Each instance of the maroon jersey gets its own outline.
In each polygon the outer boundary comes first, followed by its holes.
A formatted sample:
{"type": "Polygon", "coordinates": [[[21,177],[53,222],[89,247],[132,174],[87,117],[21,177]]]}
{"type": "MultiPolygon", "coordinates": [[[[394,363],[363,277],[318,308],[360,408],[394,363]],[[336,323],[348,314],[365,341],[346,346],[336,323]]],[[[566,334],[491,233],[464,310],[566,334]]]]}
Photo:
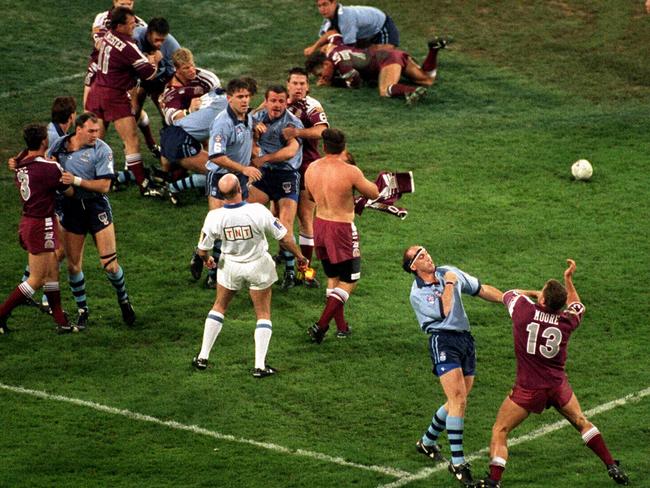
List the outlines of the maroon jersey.
{"type": "Polygon", "coordinates": [[[53,217],[57,190],[65,190],[68,186],[60,182],[63,171],[57,162],[48,160],[40,156],[33,158],[26,158],[19,161],[16,166],[15,183],[19,190],[23,205],[22,215],[26,217],[37,218],[53,217]]]}
{"type": "Polygon", "coordinates": [[[101,38],[98,61],[98,70],[95,83],[100,86],[109,87],[116,90],[127,91],[134,87],[138,79],[145,80],[152,79],[156,73],[156,68],[140,50],[131,37],[114,31],[110,30],[101,38]]]}
{"type": "MultiPolygon", "coordinates": [[[[107,10],[96,15],[92,28],[91,37],[93,41],[93,48],[89,58],[88,68],[88,72],[86,76],[86,83],[89,87],[99,68],[97,64],[99,54],[98,45],[100,41],[110,28],[110,23],[112,15],[112,10],[107,10]]],[[[142,26],[146,27],[148,25],[141,18],[136,16],[136,26],[142,26]]]]}
{"type": "Polygon", "coordinates": [[[580,324],[585,308],[581,302],[574,302],[568,305],[567,309],[558,313],[551,313],[525,296],[512,290],[503,294],[503,302],[507,307],[513,323],[513,332],[517,362],[516,384],[524,388],[533,389],[540,389],[556,387],[562,383],[566,377],[564,368],[567,356],[567,346],[571,334],[580,324]]]}
{"type": "Polygon", "coordinates": [[[409,56],[406,52],[398,49],[362,49],[346,45],[342,43],[342,37],[339,35],[334,35],[329,37],[329,42],[334,46],[327,55],[327,60],[331,62],[339,76],[344,80],[348,87],[358,87],[362,80],[371,81],[376,81],[382,68],[391,64],[399,64],[403,69],[408,62],[409,56]]]}
{"type": "MultiPolygon", "coordinates": [[[[287,108],[292,114],[299,118],[305,128],[310,128],[322,124],[329,128],[327,117],[320,103],[308,95],[305,99],[292,101],[287,108]]],[[[321,156],[318,150],[319,139],[311,139],[303,138],[303,156],[302,165],[308,164],[320,158],[321,156]]]]}
{"type": "Polygon", "coordinates": [[[159,99],[160,106],[162,110],[165,121],[168,125],[173,125],[174,118],[178,112],[182,112],[189,109],[192,99],[203,95],[220,86],[220,80],[215,74],[206,69],[196,68],[196,77],[185,85],[179,86],[172,86],[171,81],[166,87],[159,99]]]}

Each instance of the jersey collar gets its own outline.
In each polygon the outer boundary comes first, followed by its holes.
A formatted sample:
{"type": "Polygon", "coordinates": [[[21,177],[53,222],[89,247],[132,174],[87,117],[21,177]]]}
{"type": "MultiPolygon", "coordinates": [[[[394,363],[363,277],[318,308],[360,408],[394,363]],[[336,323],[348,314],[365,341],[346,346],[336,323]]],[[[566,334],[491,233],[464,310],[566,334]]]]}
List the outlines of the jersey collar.
{"type": "Polygon", "coordinates": [[[248,112],[245,116],[243,121],[238,119],[235,113],[231,108],[229,104],[226,109],[227,113],[234,123],[235,124],[244,124],[247,128],[248,126],[248,122],[249,116],[248,112]]]}
{"type": "Polygon", "coordinates": [[[430,287],[441,284],[439,280],[438,283],[431,282],[427,282],[425,281],[417,275],[415,275],[415,282],[418,288],[429,287],[430,287]]]}
{"type": "Polygon", "coordinates": [[[244,201],[241,201],[243,202],[240,202],[232,204],[224,204],[223,208],[230,208],[228,209],[238,208],[246,204],[248,202],[244,201]]]}
{"type": "Polygon", "coordinates": [[[61,127],[60,124],[53,122],[53,125],[59,137],[66,135],[66,134],[61,127]]]}

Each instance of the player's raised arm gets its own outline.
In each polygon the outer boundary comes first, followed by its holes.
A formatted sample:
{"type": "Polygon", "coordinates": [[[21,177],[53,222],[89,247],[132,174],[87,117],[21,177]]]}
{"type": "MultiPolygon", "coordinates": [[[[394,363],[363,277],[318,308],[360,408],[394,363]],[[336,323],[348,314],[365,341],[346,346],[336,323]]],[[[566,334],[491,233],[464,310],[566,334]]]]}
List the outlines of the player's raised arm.
{"type": "Polygon", "coordinates": [[[314,43],[303,50],[304,57],[308,57],[312,55],[319,49],[324,45],[328,43],[329,37],[339,33],[335,30],[329,30],[320,36],[314,43]]]}
{"type": "Polygon", "coordinates": [[[454,289],[458,281],[458,277],[455,273],[451,271],[447,271],[444,275],[444,284],[443,293],[441,298],[443,307],[443,312],[445,317],[449,316],[453,306],[454,296],[454,289]]]}
{"type": "Polygon", "coordinates": [[[565,286],[567,293],[567,303],[580,302],[580,298],[577,292],[573,283],[573,274],[576,268],[576,264],[574,260],[570,259],[567,259],[568,268],[565,270],[564,275],[565,286]]]}
{"type": "Polygon", "coordinates": [[[478,296],[487,301],[494,302],[501,302],[503,298],[503,292],[495,287],[486,284],[482,284],[478,296]]]}
{"type": "Polygon", "coordinates": [[[515,289],[514,291],[520,295],[523,295],[533,299],[538,300],[541,295],[541,290],[533,290],[515,289]]]}

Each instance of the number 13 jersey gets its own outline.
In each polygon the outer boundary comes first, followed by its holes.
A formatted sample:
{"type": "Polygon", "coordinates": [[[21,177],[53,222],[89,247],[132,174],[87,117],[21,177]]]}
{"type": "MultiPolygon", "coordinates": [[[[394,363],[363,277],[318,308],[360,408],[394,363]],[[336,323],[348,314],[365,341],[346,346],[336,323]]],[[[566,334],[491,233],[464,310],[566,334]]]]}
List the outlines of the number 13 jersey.
{"type": "Polygon", "coordinates": [[[540,389],[556,387],[565,379],[565,367],[568,342],[571,334],[580,325],[585,309],[584,305],[579,302],[570,303],[565,310],[554,313],[549,312],[542,306],[535,303],[527,297],[512,290],[503,294],[503,303],[507,308],[513,323],[513,333],[517,365],[516,384],[524,388],[533,389],[540,389]]]}

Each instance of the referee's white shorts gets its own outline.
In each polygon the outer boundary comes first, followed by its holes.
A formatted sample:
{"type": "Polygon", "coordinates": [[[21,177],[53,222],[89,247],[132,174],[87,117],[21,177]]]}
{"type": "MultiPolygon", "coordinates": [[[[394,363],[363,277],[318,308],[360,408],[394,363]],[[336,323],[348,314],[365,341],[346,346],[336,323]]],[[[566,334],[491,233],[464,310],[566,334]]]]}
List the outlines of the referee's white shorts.
{"type": "Polygon", "coordinates": [[[247,262],[236,262],[226,256],[222,255],[218,265],[217,280],[218,284],[230,290],[236,291],[241,289],[247,285],[249,289],[256,290],[263,290],[269,288],[278,278],[275,267],[275,263],[269,253],[265,252],[260,258],[247,262]]]}

